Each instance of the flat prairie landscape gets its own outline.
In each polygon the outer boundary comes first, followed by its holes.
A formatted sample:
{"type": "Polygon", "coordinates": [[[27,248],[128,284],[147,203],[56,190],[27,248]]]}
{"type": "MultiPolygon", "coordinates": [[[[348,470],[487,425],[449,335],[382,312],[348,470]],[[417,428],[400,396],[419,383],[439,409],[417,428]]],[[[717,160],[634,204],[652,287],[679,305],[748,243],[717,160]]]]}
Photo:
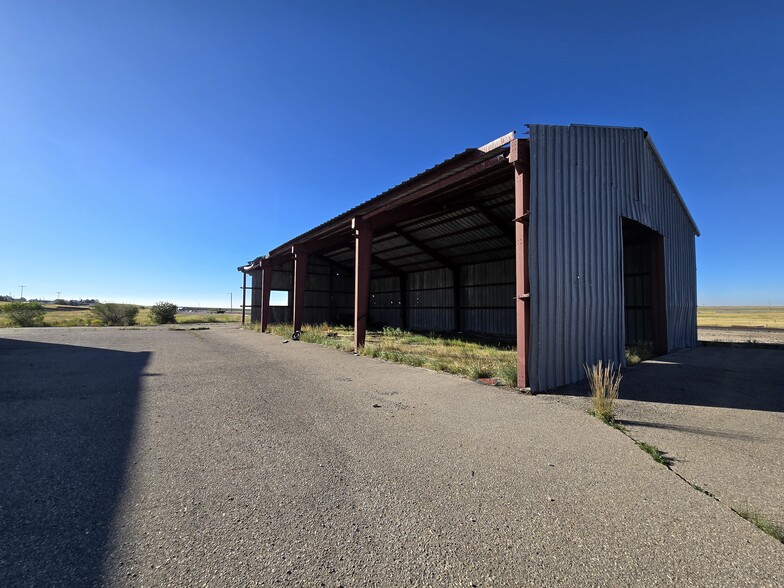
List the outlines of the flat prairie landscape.
{"type": "Polygon", "coordinates": [[[747,306],[698,306],[697,321],[699,327],[748,327],[770,329],[784,329],[784,306],[767,306],[763,307],[747,306]]]}

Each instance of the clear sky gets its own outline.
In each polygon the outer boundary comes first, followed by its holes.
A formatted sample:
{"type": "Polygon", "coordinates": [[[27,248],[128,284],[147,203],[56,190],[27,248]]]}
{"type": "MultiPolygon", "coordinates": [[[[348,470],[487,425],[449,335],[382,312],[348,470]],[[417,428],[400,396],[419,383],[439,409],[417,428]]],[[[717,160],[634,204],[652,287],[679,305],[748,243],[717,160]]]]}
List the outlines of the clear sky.
{"type": "Polygon", "coordinates": [[[235,267],[440,161],[530,123],[640,126],[649,131],[703,234],[697,241],[699,304],[784,304],[784,6],[779,2],[664,1],[660,2],[363,2],[29,1],[0,0],[0,293],[45,298],[91,298],[142,303],[169,300],[181,305],[229,305],[229,291],[239,300],[241,277],[235,267]]]}

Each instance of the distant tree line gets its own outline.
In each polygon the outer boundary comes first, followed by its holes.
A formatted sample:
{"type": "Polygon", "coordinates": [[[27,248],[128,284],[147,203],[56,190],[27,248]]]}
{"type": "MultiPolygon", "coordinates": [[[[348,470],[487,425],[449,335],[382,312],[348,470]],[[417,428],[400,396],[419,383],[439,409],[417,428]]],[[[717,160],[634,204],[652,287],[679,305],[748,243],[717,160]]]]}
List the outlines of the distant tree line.
{"type": "Polygon", "coordinates": [[[15,298],[10,295],[0,295],[0,302],[28,302],[49,303],[67,306],[92,306],[101,302],[97,299],[75,299],[67,300],[59,298],[52,301],[43,299],[39,299],[15,298]]]}

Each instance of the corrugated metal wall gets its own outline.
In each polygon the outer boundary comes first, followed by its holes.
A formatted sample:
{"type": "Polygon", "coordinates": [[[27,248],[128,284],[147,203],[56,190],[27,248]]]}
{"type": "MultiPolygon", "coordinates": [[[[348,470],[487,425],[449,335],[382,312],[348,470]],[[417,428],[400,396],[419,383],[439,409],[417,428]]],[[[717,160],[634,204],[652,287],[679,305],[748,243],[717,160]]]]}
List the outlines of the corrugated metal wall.
{"type": "Polygon", "coordinates": [[[330,267],[328,263],[317,257],[311,256],[308,262],[308,269],[304,299],[303,320],[305,324],[317,324],[329,322],[331,313],[330,278],[330,267]]]}
{"type": "Polygon", "coordinates": [[[379,326],[402,327],[401,316],[400,278],[396,277],[387,277],[385,278],[371,279],[370,286],[369,313],[369,324],[373,327],[379,326]]]}
{"type": "Polygon", "coordinates": [[[530,125],[531,166],[530,268],[531,290],[531,325],[529,367],[532,390],[545,390],[584,379],[582,365],[600,360],[622,362],[624,347],[622,256],[623,251],[621,217],[629,217],[664,235],[668,336],[669,350],[696,345],[696,282],[695,231],[665,171],[641,129],[530,125]]]}
{"type": "Polygon", "coordinates": [[[454,330],[453,289],[452,272],[448,269],[437,269],[411,273],[408,277],[408,287],[407,291],[409,328],[414,330],[427,331],[446,332],[454,330]]]}
{"type": "Polygon", "coordinates": [[[269,324],[282,323],[292,323],[293,319],[291,301],[291,296],[293,285],[293,265],[292,262],[273,267],[272,276],[271,289],[277,291],[289,291],[288,306],[271,306],[269,314],[269,324]]]}
{"type": "Polygon", "coordinates": [[[504,337],[514,337],[516,328],[515,299],[515,259],[499,261],[465,266],[461,270],[461,326],[463,331],[468,333],[498,335],[504,337]]]}

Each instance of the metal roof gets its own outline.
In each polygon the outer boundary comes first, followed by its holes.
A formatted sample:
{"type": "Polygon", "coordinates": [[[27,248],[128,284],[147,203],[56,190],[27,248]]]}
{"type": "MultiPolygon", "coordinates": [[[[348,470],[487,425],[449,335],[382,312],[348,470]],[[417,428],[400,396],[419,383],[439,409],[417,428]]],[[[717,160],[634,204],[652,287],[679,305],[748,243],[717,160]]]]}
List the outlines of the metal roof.
{"type": "MultiPolygon", "coordinates": [[[[353,267],[353,235],[350,222],[355,218],[371,217],[389,211],[426,203],[444,207],[411,220],[398,222],[376,233],[373,247],[374,275],[392,275],[393,271],[410,272],[441,267],[450,264],[459,265],[514,257],[514,214],[512,169],[506,159],[508,144],[515,136],[510,133],[479,148],[467,149],[333,218],[282,244],[237,270],[246,271],[257,270],[265,259],[278,263],[291,253],[292,247],[309,243],[329,243],[329,247],[321,247],[320,255],[336,264],[353,267]]],[[[642,129],[634,129],[643,133],[672,187],[673,191],[697,235],[699,231],[674,183],[647,133],[642,129]]],[[[576,128],[587,127],[591,125],[569,125],[576,128]]]]}

